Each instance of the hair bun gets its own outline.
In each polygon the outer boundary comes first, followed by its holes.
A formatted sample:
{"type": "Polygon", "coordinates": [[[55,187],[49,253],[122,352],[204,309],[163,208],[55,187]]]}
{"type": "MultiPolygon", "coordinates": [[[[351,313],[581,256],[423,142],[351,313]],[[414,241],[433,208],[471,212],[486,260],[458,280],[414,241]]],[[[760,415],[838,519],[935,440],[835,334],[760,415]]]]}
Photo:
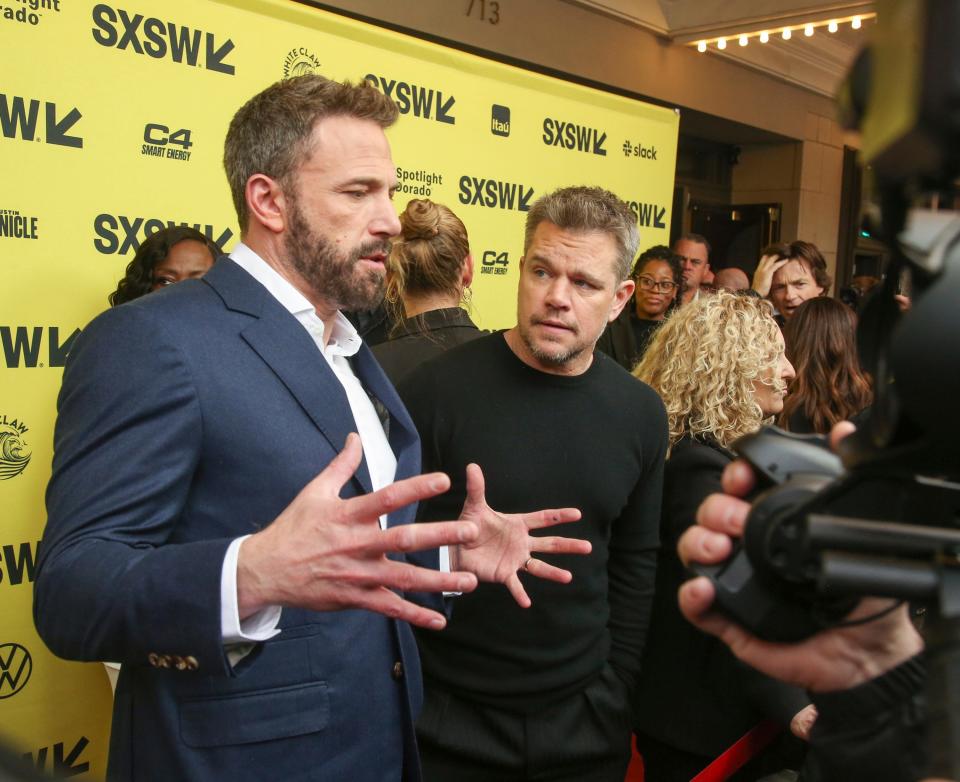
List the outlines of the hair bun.
{"type": "Polygon", "coordinates": [[[441,213],[436,204],[431,201],[422,199],[412,199],[400,217],[403,239],[408,241],[417,239],[428,240],[438,235],[440,231],[441,213]]]}

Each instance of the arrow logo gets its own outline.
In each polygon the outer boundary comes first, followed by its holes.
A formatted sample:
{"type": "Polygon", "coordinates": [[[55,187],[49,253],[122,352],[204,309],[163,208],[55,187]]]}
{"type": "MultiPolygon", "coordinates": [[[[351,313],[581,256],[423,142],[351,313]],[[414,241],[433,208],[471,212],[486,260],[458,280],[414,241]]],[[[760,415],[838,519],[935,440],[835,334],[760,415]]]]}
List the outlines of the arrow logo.
{"type": "Polygon", "coordinates": [[[235,66],[223,63],[224,58],[236,47],[231,39],[227,39],[220,47],[215,49],[215,41],[213,33],[206,33],[206,56],[205,60],[207,69],[231,75],[235,75],[235,66]]]}
{"type": "Polygon", "coordinates": [[[653,227],[658,228],[665,228],[666,226],[663,220],[664,215],[665,217],[666,207],[659,207],[655,213],[654,218],[653,227]]]}
{"type": "Polygon", "coordinates": [[[82,331],[77,327],[62,345],[59,341],[59,327],[50,327],[48,335],[48,346],[49,360],[48,365],[51,367],[64,367],[66,359],[76,339],[82,331]]]}
{"type": "Polygon", "coordinates": [[[47,135],[46,142],[51,144],[77,148],[83,148],[83,138],[79,136],[69,136],[66,132],[83,116],[75,106],[65,117],[58,121],[56,117],[57,109],[56,104],[46,101],[46,131],[47,135]]]}
{"type": "Polygon", "coordinates": [[[448,113],[456,101],[455,96],[449,96],[442,106],[438,103],[437,107],[436,120],[442,122],[449,124],[455,124],[456,118],[452,116],[448,113]]]}
{"type": "Polygon", "coordinates": [[[597,136],[595,130],[593,141],[593,147],[592,152],[597,155],[606,156],[607,152],[603,145],[607,137],[607,133],[603,132],[601,136],[597,136]]]}

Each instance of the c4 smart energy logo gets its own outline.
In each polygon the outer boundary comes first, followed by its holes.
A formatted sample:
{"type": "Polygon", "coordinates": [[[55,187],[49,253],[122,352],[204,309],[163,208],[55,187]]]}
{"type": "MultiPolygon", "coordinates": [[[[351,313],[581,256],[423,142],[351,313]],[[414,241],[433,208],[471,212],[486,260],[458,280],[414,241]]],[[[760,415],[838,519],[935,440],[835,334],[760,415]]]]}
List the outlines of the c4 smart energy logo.
{"type": "Polygon", "coordinates": [[[15,643],[0,644],[0,699],[8,698],[20,692],[26,685],[32,673],[32,658],[28,650],[22,645],[15,643]]]}
{"type": "Polygon", "coordinates": [[[164,124],[156,123],[147,123],[144,127],[141,149],[141,155],[161,159],[187,162],[191,159],[193,143],[191,139],[192,131],[186,128],[172,128],[164,124]]]}
{"type": "Polygon", "coordinates": [[[320,73],[321,64],[320,60],[311,52],[305,47],[301,46],[290,50],[285,57],[283,65],[283,78],[285,79],[310,74],[320,73]]]}
{"type": "Polygon", "coordinates": [[[7,21],[12,21],[33,26],[38,26],[46,11],[60,12],[60,0],[17,0],[7,4],[0,4],[0,17],[7,21]]]}
{"type": "Polygon", "coordinates": [[[6,415],[0,415],[0,480],[6,480],[11,479],[21,474],[30,462],[31,454],[23,437],[29,430],[27,426],[15,419],[9,420],[6,415]]]}

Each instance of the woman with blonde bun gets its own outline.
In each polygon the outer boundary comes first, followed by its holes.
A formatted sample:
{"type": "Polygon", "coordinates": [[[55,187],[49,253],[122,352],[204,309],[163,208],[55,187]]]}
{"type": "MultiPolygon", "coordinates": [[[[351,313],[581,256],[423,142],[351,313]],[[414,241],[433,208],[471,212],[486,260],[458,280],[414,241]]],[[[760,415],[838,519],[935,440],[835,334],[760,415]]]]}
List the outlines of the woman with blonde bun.
{"type": "Polygon", "coordinates": [[[422,362],[482,334],[461,305],[468,300],[473,274],[473,263],[466,229],[460,219],[446,206],[426,199],[412,199],[400,216],[402,232],[394,244],[388,261],[386,303],[395,323],[388,340],[371,348],[394,385],[422,362]]]}

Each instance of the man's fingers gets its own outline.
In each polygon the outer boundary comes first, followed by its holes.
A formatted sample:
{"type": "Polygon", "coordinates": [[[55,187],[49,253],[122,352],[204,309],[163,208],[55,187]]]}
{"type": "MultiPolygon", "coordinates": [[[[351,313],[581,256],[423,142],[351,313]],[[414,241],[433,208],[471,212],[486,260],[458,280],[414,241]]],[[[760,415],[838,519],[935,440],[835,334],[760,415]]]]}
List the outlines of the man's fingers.
{"type": "Polygon", "coordinates": [[[356,607],[376,612],[397,620],[407,622],[412,625],[434,630],[442,630],[447,624],[446,617],[439,613],[415,604],[402,598],[390,589],[381,588],[362,591],[355,602],[356,607]]]}
{"type": "Polygon", "coordinates": [[[712,531],[700,526],[692,526],[683,533],[678,541],[677,549],[679,557],[686,567],[693,563],[706,564],[715,564],[723,561],[728,557],[732,549],[732,540],[726,535],[712,531]]]}
{"type": "Polygon", "coordinates": [[[756,483],[756,476],[748,463],[741,459],[737,459],[726,466],[722,474],[722,487],[725,493],[740,497],[744,496],[752,490],[756,483]]]}
{"type": "Polygon", "coordinates": [[[580,520],[581,516],[580,510],[575,508],[561,508],[544,510],[523,514],[521,516],[528,529],[537,529],[580,520]]]}
{"type": "Polygon", "coordinates": [[[718,613],[711,611],[715,593],[712,583],[706,577],[698,577],[682,584],[678,593],[678,600],[681,611],[687,620],[706,632],[725,639],[731,628],[736,628],[735,624],[718,613]]]}
{"type": "Polygon", "coordinates": [[[567,570],[553,566],[541,560],[530,558],[526,564],[526,572],[536,577],[565,584],[571,582],[573,577],[571,572],[567,570]]]}
{"type": "Polygon", "coordinates": [[[361,521],[375,519],[383,515],[416,502],[436,496],[448,490],[450,485],[449,477],[441,473],[431,473],[425,475],[417,476],[398,481],[369,494],[350,498],[344,501],[344,508],[349,518],[361,521]]]}
{"type": "Polygon", "coordinates": [[[370,586],[381,586],[407,593],[412,592],[471,592],[477,587],[477,577],[470,573],[456,571],[447,573],[406,563],[385,559],[370,570],[369,580],[370,586]]]}
{"type": "Polygon", "coordinates": [[[588,554],[592,551],[592,546],[589,541],[578,539],[555,536],[550,536],[538,537],[530,536],[530,550],[538,552],[551,553],[588,554]]]}
{"type": "Polygon", "coordinates": [[[362,456],[362,445],[358,434],[351,432],[347,437],[343,448],[329,463],[305,488],[317,490],[328,496],[338,496],[341,489],[354,474],[360,463],[362,456]]]}
{"type": "Polygon", "coordinates": [[[522,608],[527,608],[531,606],[531,601],[524,588],[517,574],[513,573],[508,577],[504,583],[518,605],[522,608]]]}
{"type": "Polygon", "coordinates": [[[369,543],[365,548],[366,552],[372,554],[385,554],[391,552],[405,552],[427,550],[446,545],[454,545],[473,542],[480,532],[476,524],[466,521],[450,521],[398,525],[373,535],[369,543]]]}
{"type": "Polygon", "coordinates": [[[467,465],[466,472],[466,493],[465,506],[472,503],[480,504],[485,503],[485,483],[483,473],[479,465],[472,463],[467,465]]]}
{"type": "Polygon", "coordinates": [[[697,509],[696,518],[697,523],[713,531],[736,537],[742,536],[744,526],[750,507],[748,503],[735,497],[724,494],[712,494],[707,497],[697,509]]]}

